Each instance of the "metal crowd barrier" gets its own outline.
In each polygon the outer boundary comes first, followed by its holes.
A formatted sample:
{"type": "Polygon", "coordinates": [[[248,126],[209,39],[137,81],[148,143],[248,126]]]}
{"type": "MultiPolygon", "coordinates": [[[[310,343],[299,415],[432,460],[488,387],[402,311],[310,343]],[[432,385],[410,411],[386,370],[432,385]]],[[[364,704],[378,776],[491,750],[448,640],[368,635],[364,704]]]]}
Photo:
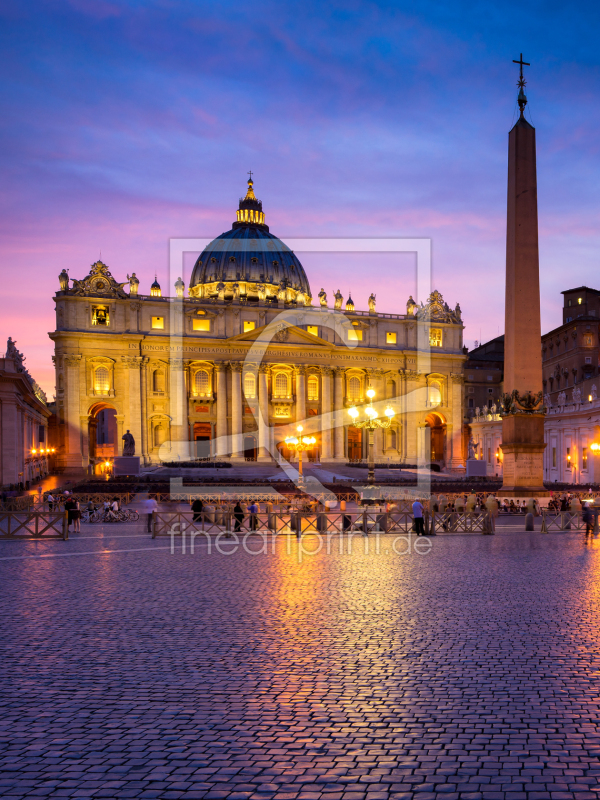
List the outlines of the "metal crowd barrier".
{"type": "MultiPolygon", "coordinates": [[[[361,510],[304,512],[299,510],[284,512],[270,511],[236,516],[231,508],[219,507],[214,510],[195,513],[186,511],[154,511],[152,522],[152,539],[161,536],[176,535],[188,530],[218,535],[222,533],[235,533],[241,535],[256,533],[269,533],[277,535],[332,534],[363,533],[409,534],[415,531],[413,511],[394,511],[390,512],[361,510]]],[[[477,512],[425,514],[424,521],[425,534],[433,535],[459,532],[489,534],[493,533],[491,516],[488,511],[477,512]]]]}

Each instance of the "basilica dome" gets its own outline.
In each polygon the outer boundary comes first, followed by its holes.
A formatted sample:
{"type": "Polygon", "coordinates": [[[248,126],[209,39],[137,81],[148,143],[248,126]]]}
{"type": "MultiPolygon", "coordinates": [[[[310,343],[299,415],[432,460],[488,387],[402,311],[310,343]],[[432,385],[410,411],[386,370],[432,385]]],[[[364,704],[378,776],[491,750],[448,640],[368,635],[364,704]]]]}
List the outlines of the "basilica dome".
{"type": "Polygon", "coordinates": [[[230,230],[220,235],[207,246],[195,263],[190,280],[189,293],[191,297],[220,297],[227,299],[267,300],[273,302],[280,300],[290,303],[304,304],[310,302],[311,294],[309,283],[304,269],[295,254],[279,239],[268,231],[261,203],[254,194],[252,178],[249,178],[246,196],[240,199],[237,219],[230,230]]]}

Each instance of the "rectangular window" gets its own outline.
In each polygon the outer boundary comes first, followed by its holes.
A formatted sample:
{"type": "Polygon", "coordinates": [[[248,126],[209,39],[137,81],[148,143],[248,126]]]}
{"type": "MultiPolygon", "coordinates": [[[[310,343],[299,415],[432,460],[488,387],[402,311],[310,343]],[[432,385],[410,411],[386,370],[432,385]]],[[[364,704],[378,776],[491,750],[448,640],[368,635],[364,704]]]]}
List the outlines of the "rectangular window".
{"type": "Polygon", "coordinates": [[[39,425],[41,426],[38,426],[38,440],[40,444],[44,444],[45,442],[45,428],[43,425],[39,425]]]}
{"type": "Polygon", "coordinates": [[[585,357],[585,363],[587,364],[591,364],[592,362],[592,358],[590,357],[585,357]]]}
{"type": "Polygon", "coordinates": [[[429,338],[430,347],[442,347],[442,329],[434,329],[430,329],[429,338]]]}
{"type": "Polygon", "coordinates": [[[243,331],[244,333],[249,332],[255,329],[257,324],[253,321],[244,320],[243,325],[243,331]]]}
{"type": "Polygon", "coordinates": [[[582,470],[587,470],[588,462],[587,447],[583,447],[582,450],[582,470]]]}
{"type": "Polygon", "coordinates": [[[557,464],[556,452],[556,447],[553,447],[552,450],[552,467],[555,468],[556,468],[557,464]]]}
{"type": "Polygon", "coordinates": [[[314,325],[308,325],[307,328],[307,332],[312,335],[315,336],[319,336],[319,331],[318,326],[314,325]]]}
{"type": "Polygon", "coordinates": [[[396,344],[397,342],[397,333],[395,332],[388,332],[390,331],[386,332],[386,344],[396,344]]]}
{"type": "Polygon", "coordinates": [[[487,378],[488,381],[492,381],[493,380],[493,376],[492,375],[488,375],[487,378]]]}
{"type": "Polygon", "coordinates": [[[474,400],[473,398],[469,398],[468,401],[468,406],[469,408],[473,408],[474,406],[474,400]]]}
{"type": "Polygon", "coordinates": [[[473,387],[468,387],[468,393],[470,394],[474,394],[475,388],[473,387]]]}
{"type": "Polygon", "coordinates": [[[206,332],[210,332],[210,319],[193,319],[193,330],[196,331],[206,332]]]}
{"type": "Polygon", "coordinates": [[[493,394],[493,388],[488,388],[488,394],[493,394]]]}
{"type": "Polygon", "coordinates": [[[567,469],[571,469],[571,454],[570,456],[571,448],[567,446],[566,451],[567,469]]]}
{"type": "Polygon", "coordinates": [[[152,319],[152,329],[164,329],[164,317],[160,316],[152,316],[151,321],[152,319]]]}
{"type": "Polygon", "coordinates": [[[355,330],[347,330],[347,341],[362,341],[363,337],[363,330],[353,329],[355,330]]]}

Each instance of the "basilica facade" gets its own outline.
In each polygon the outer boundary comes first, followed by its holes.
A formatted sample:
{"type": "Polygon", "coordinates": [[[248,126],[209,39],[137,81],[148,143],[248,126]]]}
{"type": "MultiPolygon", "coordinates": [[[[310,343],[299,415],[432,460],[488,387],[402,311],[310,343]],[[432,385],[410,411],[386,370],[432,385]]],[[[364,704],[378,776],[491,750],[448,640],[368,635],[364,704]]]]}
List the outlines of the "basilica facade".
{"type": "Polygon", "coordinates": [[[459,306],[451,309],[436,290],[424,302],[415,303],[411,296],[401,314],[378,313],[373,293],[362,311],[338,291],[329,299],[323,289],[315,296],[299,258],[270,231],[250,180],[231,229],[215,239],[197,258],[187,290],[181,278],[174,281],[174,297],[165,297],[156,279],[147,294],[139,293],[140,282],[135,273],[118,282],[104,263],[97,261],[84,279],[72,279],[63,269],[56,297],[56,330],[50,334],[55,344],[57,441],[57,465],[63,469],[102,472],[123,449],[123,437],[129,430],[143,464],[213,457],[238,461],[292,459],[284,439],[296,432],[299,423],[316,441],[309,457],[322,462],[344,462],[367,458],[366,431],[354,425],[348,409],[365,405],[369,387],[375,391],[373,406],[380,415],[390,406],[394,414],[388,429],[375,431],[375,459],[380,462],[415,464],[432,462],[449,471],[463,471],[463,327],[459,306]]]}

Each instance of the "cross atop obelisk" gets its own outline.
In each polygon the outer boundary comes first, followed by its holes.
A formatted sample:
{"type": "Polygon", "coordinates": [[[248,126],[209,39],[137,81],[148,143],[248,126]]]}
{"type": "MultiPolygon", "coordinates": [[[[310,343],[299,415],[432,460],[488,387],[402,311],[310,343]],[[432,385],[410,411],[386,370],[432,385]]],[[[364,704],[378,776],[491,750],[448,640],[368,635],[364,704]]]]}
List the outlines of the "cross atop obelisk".
{"type": "Polygon", "coordinates": [[[520,115],[523,116],[524,108],[527,103],[527,99],[524,90],[526,83],[523,73],[523,66],[530,66],[530,62],[523,62],[523,55],[521,52],[519,61],[513,59],[513,63],[520,64],[520,74],[518,84],[519,90],[518,101],[520,109],[520,115]]]}

